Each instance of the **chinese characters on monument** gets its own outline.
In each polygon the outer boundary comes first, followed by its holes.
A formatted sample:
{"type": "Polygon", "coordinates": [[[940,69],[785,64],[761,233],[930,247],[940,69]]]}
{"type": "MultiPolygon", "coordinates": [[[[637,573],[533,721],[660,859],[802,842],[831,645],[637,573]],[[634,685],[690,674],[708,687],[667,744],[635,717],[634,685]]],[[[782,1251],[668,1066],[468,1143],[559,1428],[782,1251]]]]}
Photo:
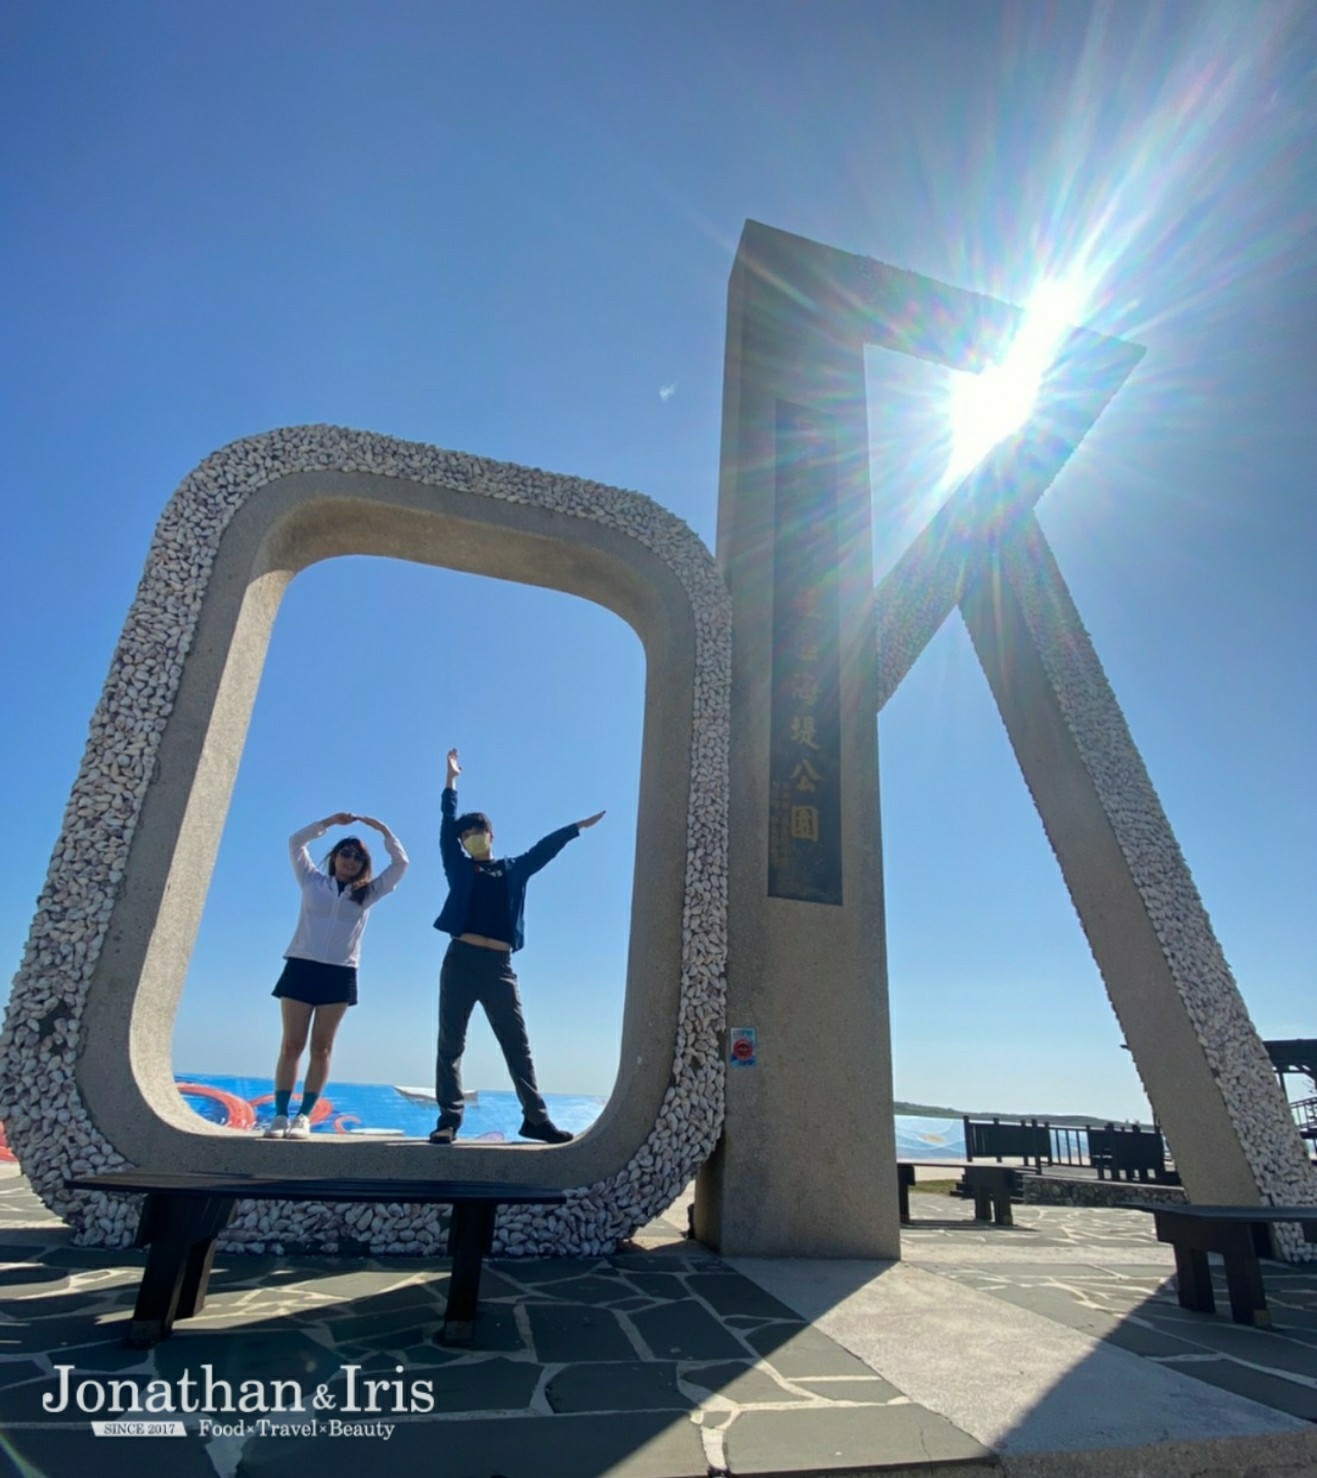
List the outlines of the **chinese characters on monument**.
{"type": "Polygon", "coordinates": [[[834,419],[825,413],[779,401],[776,421],[775,550],[773,573],[773,628],[768,893],[773,897],[837,905],[842,903],[840,812],[839,559],[837,464],[838,435],[834,419]]]}

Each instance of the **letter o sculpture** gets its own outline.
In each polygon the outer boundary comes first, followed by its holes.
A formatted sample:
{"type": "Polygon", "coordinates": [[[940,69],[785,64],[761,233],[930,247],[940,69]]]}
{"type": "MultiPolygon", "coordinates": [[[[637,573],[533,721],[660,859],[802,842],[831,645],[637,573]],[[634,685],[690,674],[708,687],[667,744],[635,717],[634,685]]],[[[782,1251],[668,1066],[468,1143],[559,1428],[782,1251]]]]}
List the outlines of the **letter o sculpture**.
{"type": "MultiPolygon", "coordinates": [[[[494,1247],[506,1255],[601,1254],[670,1205],[712,1149],[722,1122],[730,631],[728,595],[709,551],[686,525],[645,496],[598,484],[338,427],[278,429],[222,448],[185,479],[162,515],[92,726],[8,1009],[0,1056],[0,1109],[11,1146],[42,1201],[72,1224],[82,1245],[122,1245],[131,1238],[135,1213],[121,1198],[67,1191],[65,1177],[119,1168],[401,1179],[460,1174],[462,1180],[554,1185],[569,1192],[563,1206],[502,1209],[494,1247]],[[287,582],[308,563],[349,553],[393,557],[559,589],[603,604],[634,627],[647,653],[638,833],[619,1078],[599,1121],[580,1139],[551,1151],[405,1144],[264,1142],[194,1116],[176,1092],[169,1055],[172,1027],[274,618],[287,582]]],[[[225,1235],[227,1248],[443,1252],[444,1222],[436,1209],[244,1202],[225,1235]]]]}

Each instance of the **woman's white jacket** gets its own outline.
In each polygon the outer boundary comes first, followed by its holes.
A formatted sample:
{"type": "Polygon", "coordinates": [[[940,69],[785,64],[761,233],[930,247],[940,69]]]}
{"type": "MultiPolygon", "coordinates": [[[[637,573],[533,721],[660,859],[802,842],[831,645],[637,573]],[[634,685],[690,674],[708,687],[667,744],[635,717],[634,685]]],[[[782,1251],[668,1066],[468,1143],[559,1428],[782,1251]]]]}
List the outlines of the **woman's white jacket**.
{"type": "Polygon", "coordinates": [[[397,886],[409,864],[401,843],[390,833],[384,833],[384,844],[391,860],[386,870],[370,882],[364,906],[353,901],[350,889],[345,889],[312,862],[307,844],[323,835],[328,828],[318,821],[293,833],[289,840],[290,860],[303,896],[296,931],[284,956],[355,968],[369,908],[397,886]]]}

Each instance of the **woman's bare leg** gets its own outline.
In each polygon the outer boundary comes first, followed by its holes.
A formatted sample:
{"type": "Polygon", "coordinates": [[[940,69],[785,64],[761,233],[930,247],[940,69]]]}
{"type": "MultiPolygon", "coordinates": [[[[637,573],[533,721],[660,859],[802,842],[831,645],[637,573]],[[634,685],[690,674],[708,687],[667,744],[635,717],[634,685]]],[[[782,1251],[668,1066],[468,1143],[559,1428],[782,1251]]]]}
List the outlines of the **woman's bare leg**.
{"type": "Polygon", "coordinates": [[[320,1005],[315,1007],[311,1033],[310,1056],[304,1084],[304,1092],[308,1094],[320,1094],[328,1075],[334,1039],[340,1023],[348,1008],[348,1002],[320,1005]]]}
{"type": "Polygon", "coordinates": [[[306,1046],[309,1028],[314,1007],[307,1003],[287,998],[280,998],[283,1029],[283,1035],[274,1077],[275,1091],[291,1092],[296,1080],[301,1055],[306,1046]]]}

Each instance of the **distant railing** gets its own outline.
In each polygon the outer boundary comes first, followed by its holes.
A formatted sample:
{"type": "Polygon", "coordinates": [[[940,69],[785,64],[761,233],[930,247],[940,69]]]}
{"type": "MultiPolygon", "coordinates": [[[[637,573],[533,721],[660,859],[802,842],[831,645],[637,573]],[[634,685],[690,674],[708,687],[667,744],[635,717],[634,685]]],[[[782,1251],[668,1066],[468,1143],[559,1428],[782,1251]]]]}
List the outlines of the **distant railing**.
{"type": "Polygon", "coordinates": [[[1292,1102],[1290,1106],[1300,1135],[1306,1139],[1317,1140],[1317,1097],[1292,1102]]]}
{"type": "MultiPolygon", "coordinates": [[[[1168,1164],[1165,1142],[1159,1130],[1111,1123],[1104,1126],[1051,1125],[1047,1120],[976,1120],[965,1116],[963,1120],[967,1160],[1019,1160],[1041,1172],[1043,1164],[1095,1168],[1099,1179],[1107,1178],[1178,1183],[1178,1176],[1168,1164]]],[[[1317,1138],[1317,1099],[1312,1100],[1312,1134],[1317,1138]]]]}
{"type": "Polygon", "coordinates": [[[1086,1128],[1077,1126],[1049,1126],[1052,1139],[1052,1153],[1054,1163],[1070,1166],[1085,1166],[1089,1164],[1089,1154],[1086,1128]]]}
{"type": "Polygon", "coordinates": [[[1097,1171],[1100,1180],[1108,1174],[1114,1180],[1122,1179],[1147,1181],[1151,1178],[1159,1182],[1178,1183],[1179,1176],[1168,1167],[1164,1137],[1157,1128],[1144,1129],[1136,1125],[1128,1127],[1109,1124],[1101,1128],[1093,1127],[1088,1129],[1089,1162],[1097,1171]]]}
{"type": "Polygon", "coordinates": [[[967,1160],[992,1159],[1000,1163],[1005,1158],[1018,1159],[1026,1163],[1032,1161],[1040,1171],[1043,1162],[1053,1163],[1052,1142],[1048,1123],[1035,1120],[1027,1121],[975,1120],[966,1116],[963,1120],[967,1160]]]}

